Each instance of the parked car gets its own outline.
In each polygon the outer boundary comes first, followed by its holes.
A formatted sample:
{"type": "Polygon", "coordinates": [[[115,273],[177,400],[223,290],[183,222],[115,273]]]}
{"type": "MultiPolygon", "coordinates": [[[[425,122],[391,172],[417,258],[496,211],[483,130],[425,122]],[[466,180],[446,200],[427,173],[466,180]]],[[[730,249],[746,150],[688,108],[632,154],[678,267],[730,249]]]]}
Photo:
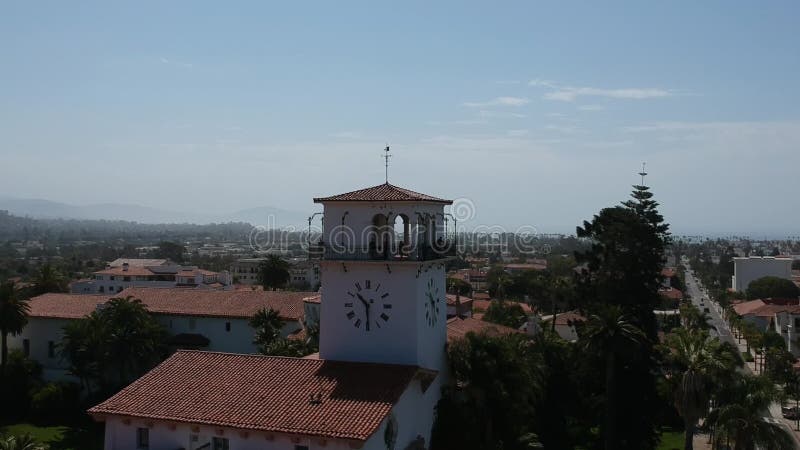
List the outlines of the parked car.
{"type": "Polygon", "coordinates": [[[800,407],[795,406],[793,407],[781,407],[783,417],[790,420],[800,420],[800,407]]]}

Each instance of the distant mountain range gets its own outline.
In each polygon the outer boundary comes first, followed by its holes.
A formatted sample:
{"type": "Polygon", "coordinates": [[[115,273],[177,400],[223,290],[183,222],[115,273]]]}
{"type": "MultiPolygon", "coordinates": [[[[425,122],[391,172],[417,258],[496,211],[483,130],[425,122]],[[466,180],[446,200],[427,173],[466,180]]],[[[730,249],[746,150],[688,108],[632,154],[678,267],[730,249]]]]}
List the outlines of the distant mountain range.
{"type": "Polygon", "coordinates": [[[200,212],[186,212],[166,210],[138,205],[110,203],[83,205],[74,205],[40,199],[0,197],[0,210],[8,210],[11,214],[35,218],[50,219],[121,220],[150,224],[163,223],[189,223],[200,224],[234,222],[245,222],[255,225],[264,225],[270,227],[285,227],[289,226],[302,227],[307,226],[307,214],[296,211],[285,210],[268,206],[246,209],[224,214],[211,214],[200,212]]]}

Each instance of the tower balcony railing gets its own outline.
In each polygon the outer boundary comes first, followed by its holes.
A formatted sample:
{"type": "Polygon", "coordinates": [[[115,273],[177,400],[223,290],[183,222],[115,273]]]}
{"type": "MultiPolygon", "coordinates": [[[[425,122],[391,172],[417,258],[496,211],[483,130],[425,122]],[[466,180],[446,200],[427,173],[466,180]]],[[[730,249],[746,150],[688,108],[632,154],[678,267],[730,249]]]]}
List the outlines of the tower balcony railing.
{"type": "Polygon", "coordinates": [[[362,246],[331,244],[321,242],[309,245],[309,259],[316,259],[350,261],[426,261],[454,257],[457,253],[454,241],[441,241],[435,244],[406,245],[381,247],[376,245],[362,246]]]}

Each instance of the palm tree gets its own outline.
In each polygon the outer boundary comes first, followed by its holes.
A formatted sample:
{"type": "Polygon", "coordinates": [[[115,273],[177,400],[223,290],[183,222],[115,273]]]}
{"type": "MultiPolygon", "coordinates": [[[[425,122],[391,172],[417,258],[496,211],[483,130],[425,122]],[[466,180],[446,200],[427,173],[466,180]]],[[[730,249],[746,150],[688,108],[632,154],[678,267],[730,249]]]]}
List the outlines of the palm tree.
{"type": "Polygon", "coordinates": [[[48,446],[36,442],[28,433],[24,435],[15,435],[5,436],[0,438],[0,450],[47,450],[48,446]]]}
{"type": "Polygon", "coordinates": [[[258,345],[260,352],[265,353],[267,348],[276,340],[280,337],[281,329],[283,325],[283,321],[280,317],[278,312],[270,308],[265,308],[258,311],[249,321],[250,326],[256,330],[254,339],[254,343],[258,345]]]}
{"type": "Polygon", "coordinates": [[[5,374],[5,368],[7,363],[8,355],[7,338],[8,334],[16,335],[21,333],[27,322],[30,309],[28,301],[19,297],[15,286],[13,282],[7,282],[0,286],[0,356],[0,362],[1,372],[5,374]]]}
{"type": "Polygon", "coordinates": [[[723,344],[716,338],[711,339],[705,331],[679,328],[668,337],[667,345],[670,350],[666,360],[671,368],[668,372],[668,379],[671,383],[674,405],[684,421],[685,438],[684,443],[685,450],[692,450],[696,424],[707,412],[713,383],[719,379],[718,375],[728,373],[742,363],[737,351],[723,344]]]}
{"type": "Polygon", "coordinates": [[[285,286],[289,280],[290,276],[289,267],[289,263],[278,255],[270,254],[259,266],[257,277],[264,290],[276,290],[285,286]]]}
{"type": "Polygon", "coordinates": [[[66,292],[66,281],[62,274],[50,263],[44,263],[33,277],[33,291],[34,295],[39,295],[51,292],[66,292]]]}
{"type": "Polygon", "coordinates": [[[605,373],[606,395],[605,428],[604,433],[606,450],[612,450],[617,448],[617,437],[616,432],[617,420],[616,399],[617,401],[616,378],[617,355],[634,350],[642,345],[647,339],[643,331],[634,324],[629,317],[624,314],[619,306],[613,305],[603,309],[597,314],[590,316],[583,331],[581,339],[585,348],[591,351],[595,351],[602,355],[605,361],[605,373]]]}
{"type": "Polygon", "coordinates": [[[714,439],[716,445],[720,445],[724,442],[732,442],[732,450],[754,450],[758,448],[783,450],[795,448],[793,439],[779,423],[775,423],[765,420],[764,413],[772,402],[780,399],[780,393],[773,383],[764,376],[740,375],[737,382],[729,384],[719,406],[709,414],[709,419],[715,426],[716,434],[714,439]]]}

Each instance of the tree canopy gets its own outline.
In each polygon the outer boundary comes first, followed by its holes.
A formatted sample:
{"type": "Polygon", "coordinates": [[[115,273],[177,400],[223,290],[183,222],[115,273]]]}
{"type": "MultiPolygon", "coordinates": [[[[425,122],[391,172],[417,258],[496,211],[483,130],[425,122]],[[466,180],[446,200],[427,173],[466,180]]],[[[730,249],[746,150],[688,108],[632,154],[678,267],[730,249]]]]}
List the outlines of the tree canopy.
{"type": "Polygon", "coordinates": [[[165,358],[167,350],[167,331],[149,314],[140,301],[129,296],[125,298],[113,298],[85,318],[72,321],[65,326],[63,339],[59,349],[68,362],[70,372],[81,380],[82,385],[90,391],[94,387],[99,387],[104,392],[109,392],[122,387],[142,375],[165,358]]]}
{"type": "Polygon", "coordinates": [[[276,290],[285,287],[290,278],[289,263],[280,256],[270,254],[259,266],[257,276],[259,282],[265,290],[276,290]]]}
{"type": "Polygon", "coordinates": [[[748,299],[781,298],[797,298],[800,294],[800,289],[790,280],[772,276],[767,276],[755,280],[750,283],[747,288],[746,293],[748,299]]]}

